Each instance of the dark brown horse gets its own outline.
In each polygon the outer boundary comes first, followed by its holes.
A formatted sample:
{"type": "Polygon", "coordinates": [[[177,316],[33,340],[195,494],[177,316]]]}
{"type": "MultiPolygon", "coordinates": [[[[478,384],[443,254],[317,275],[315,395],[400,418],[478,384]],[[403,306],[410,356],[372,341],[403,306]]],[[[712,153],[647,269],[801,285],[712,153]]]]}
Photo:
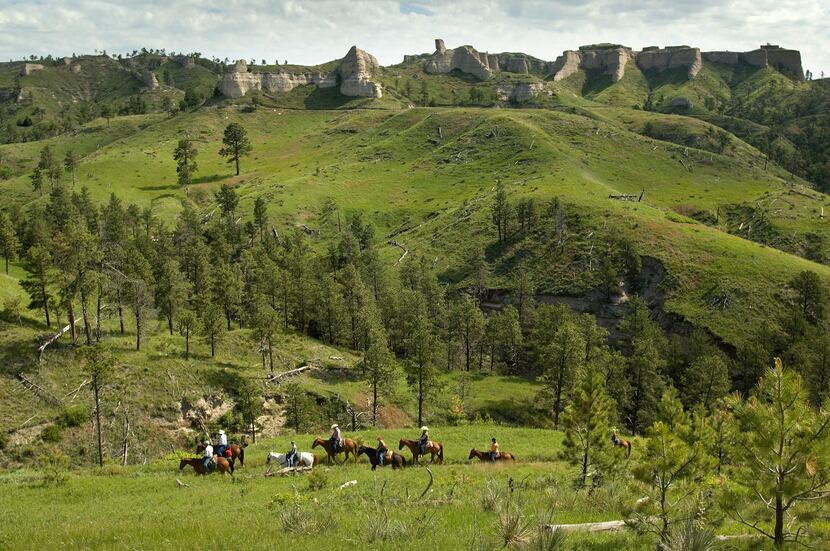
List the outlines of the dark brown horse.
{"type": "MultiPolygon", "coordinates": [[[[202,475],[210,474],[213,470],[206,472],[203,466],[203,458],[182,458],[180,461],[180,465],[179,470],[180,472],[188,465],[192,466],[196,473],[202,475]]],[[[234,462],[225,458],[217,456],[214,456],[216,464],[215,472],[218,472],[224,474],[229,472],[233,477],[234,471],[234,462]]]]}
{"type": "MultiPolygon", "coordinates": [[[[413,456],[412,464],[418,463],[420,455],[419,440],[400,439],[399,444],[399,450],[402,450],[405,446],[409,448],[413,456]]],[[[434,462],[437,456],[439,463],[443,463],[443,445],[439,442],[428,441],[425,449],[431,456],[430,463],[434,462]]]]}
{"type": "MultiPolygon", "coordinates": [[[[227,445],[227,449],[231,451],[231,458],[235,461],[239,460],[240,467],[244,467],[244,448],[247,447],[247,443],[239,444],[231,443],[227,445]]],[[[205,446],[202,442],[197,445],[197,453],[204,452],[205,446]]]]}
{"type": "Polygon", "coordinates": [[[404,457],[396,452],[392,452],[391,459],[385,460],[383,464],[379,463],[377,449],[364,446],[360,446],[357,451],[357,455],[365,454],[369,459],[372,466],[372,470],[374,470],[379,466],[392,466],[393,470],[403,468],[406,466],[406,461],[404,457]]]}
{"type": "Polygon", "coordinates": [[[631,452],[632,446],[631,442],[624,439],[618,436],[614,430],[612,433],[612,445],[623,448],[625,451],[625,457],[628,458],[631,452]]]}
{"type": "Polygon", "coordinates": [[[355,441],[347,438],[343,440],[343,446],[337,449],[336,453],[332,449],[332,444],[330,440],[317,437],[312,444],[312,449],[320,446],[324,448],[327,454],[329,463],[336,462],[336,455],[341,453],[345,453],[344,463],[348,459],[350,454],[353,456],[355,463],[357,460],[357,455],[358,447],[355,441]]]}
{"type": "MultiPolygon", "coordinates": [[[[490,457],[490,453],[487,451],[479,451],[474,448],[470,451],[468,459],[472,459],[476,457],[482,461],[491,461],[490,457]]],[[[513,454],[509,452],[500,452],[495,461],[508,461],[515,462],[516,460],[513,454]]]]}

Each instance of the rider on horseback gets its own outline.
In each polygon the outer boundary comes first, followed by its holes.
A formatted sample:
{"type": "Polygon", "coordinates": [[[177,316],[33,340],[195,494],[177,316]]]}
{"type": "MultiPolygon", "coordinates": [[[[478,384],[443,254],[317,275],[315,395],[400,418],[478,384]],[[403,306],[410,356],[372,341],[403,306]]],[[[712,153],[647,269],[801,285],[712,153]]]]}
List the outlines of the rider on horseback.
{"type": "Polygon", "coordinates": [[[491,443],[489,453],[490,459],[492,463],[495,463],[500,454],[499,449],[499,445],[495,437],[491,438],[491,443]]]}
{"type": "Polygon", "coordinates": [[[613,428],[612,431],[611,440],[613,445],[615,446],[619,446],[620,444],[620,440],[617,435],[616,428],[613,428]]]}
{"type": "Polygon", "coordinates": [[[216,452],[220,457],[224,457],[226,450],[228,446],[228,440],[224,430],[219,430],[219,438],[218,443],[216,447],[216,452]]]}
{"type": "Polygon", "coordinates": [[[334,423],[331,427],[333,431],[331,438],[330,437],[332,448],[332,452],[336,453],[341,446],[341,442],[342,438],[340,429],[338,424],[334,423]]]}
{"type": "Polygon", "coordinates": [[[428,441],[429,436],[428,435],[428,426],[421,426],[422,433],[418,441],[419,451],[419,455],[424,456],[426,453],[426,449],[428,441]]]}
{"type": "Polygon", "coordinates": [[[383,467],[386,453],[387,453],[388,449],[382,437],[379,434],[377,437],[378,442],[377,453],[377,457],[379,465],[383,467]]]}
{"type": "Polygon", "coordinates": [[[206,474],[211,470],[211,462],[213,459],[213,447],[208,440],[204,440],[204,445],[205,447],[203,453],[203,468],[206,474]]]}
{"type": "Polygon", "coordinates": [[[298,455],[297,447],[294,441],[291,441],[291,449],[286,455],[286,460],[288,467],[293,467],[298,455]]]}

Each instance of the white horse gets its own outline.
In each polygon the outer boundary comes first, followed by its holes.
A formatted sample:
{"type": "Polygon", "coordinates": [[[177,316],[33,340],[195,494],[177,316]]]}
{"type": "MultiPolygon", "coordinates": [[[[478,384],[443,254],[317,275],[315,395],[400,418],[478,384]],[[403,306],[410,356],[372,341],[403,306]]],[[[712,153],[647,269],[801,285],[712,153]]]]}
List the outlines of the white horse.
{"type": "MultiPolygon", "coordinates": [[[[288,467],[287,454],[272,452],[268,452],[266,463],[268,467],[267,472],[270,472],[273,466],[272,462],[277,464],[281,468],[288,467]]],[[[298,452],[294,467],[313,467],[317,462],[316,456],[309,452],[298,452]]]]}

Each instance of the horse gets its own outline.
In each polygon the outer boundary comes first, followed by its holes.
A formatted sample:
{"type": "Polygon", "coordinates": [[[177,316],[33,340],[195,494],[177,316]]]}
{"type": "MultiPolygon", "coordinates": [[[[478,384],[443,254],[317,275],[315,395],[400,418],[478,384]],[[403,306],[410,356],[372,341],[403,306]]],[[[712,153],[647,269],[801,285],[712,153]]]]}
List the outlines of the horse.
{"type": "MultiPolygon", "coordinates": [[[[242,445],[234,443],[229,443],[226,449],[231,451],[231,457],[234,461],[238,460],[240,464],[240,467],[244,467],[244,449],[249,444],[243,443],[242,445]]],[[[202,442],[197,445],[197,453],[204,452],[205,446],[202,442]]]]}
{"type": "MultiPolygon", "coordinates": [[[[431,454],[430,464],[434,462],[437,455],[439,463],[443,464],[443,445],[439,442],[428,441],[425,450],[427,453],[431,454]]],[[[405,446],[409,448],[413,456],[412,464],[418,463],[420,449],[418,440],[400,439],[399,444],[399,450],[402,450],[405,446]]]]}
{"type": "Polygon", "coordinates": [[[311,447],[313,449],[319,446],[323,447],[325,449],[329,463],[336,462],[335,456],[340,453],[345,453],[344,463],[347,460],[350,454],[353,456],[355,462],[357,462],[357,453],[358,447],[355,441],[348,438],[344,439],[342,447],[338,448],[337,452],[333,452],[331,440],[321,438],[317,437],[314,441],[311,447]]]}
{"type": "Polygon", "coordinates": [[[357,456],[364,454],[369,458],[373,472],[377,466],[383,466],[392,465],[393,470],[406,467],[406,461],[404,457],[396,452],[392,452],[392,456],[390,460],[386,461],[381,465],[379,462],[377,455],[377,449],[364,446],[360,446],[357,452],[357,456]]]}
{"type": "MultiPolygon", "coordinates": [[[[272,468],[272,461],[276,463],[281,468],[288,467],[287,454],[273,452],[269,452],[266,461],[268,468],[266,472],[271,472],[272,468]]],[[[309,452],[298,452],[295,466],[310,467],[316,466],[318,462],[317,456],[309,452]]]]}
{"type": "MultiPolygon", "coordinates": [[[[490,457],[490,453],[486,451],[479,451],[474,448],[469,453],[468,459],[472,459],[476,457],[482,461],[491,461],[490,457]]],[[[509,461],[514,462],[516,461],[515,457],[512,453],[508,452],[500,452],[495,461],[509,461]]]]}
{"type": "Polygon", "coordinates": [[[612,443],[614,446],[623,448],[625,451],[625,457],[628,458],[631,452],[632,446],[631,442],[624,439],[616,435],[616,433],[612,433],[612,443]]]}
{"type": "Polygon", "coordinates": [[[233,477],[234,471],[234,461],[223,457],[215,456],[214,457],[216,468],[206,472],[203,465],[203,458],[182,458],[180,461],[180,465],[179,469],[180,473],[187,465],[191,465],[197,474],[206,475],[215,471],[224,475],[228,471],[233,477]]]}

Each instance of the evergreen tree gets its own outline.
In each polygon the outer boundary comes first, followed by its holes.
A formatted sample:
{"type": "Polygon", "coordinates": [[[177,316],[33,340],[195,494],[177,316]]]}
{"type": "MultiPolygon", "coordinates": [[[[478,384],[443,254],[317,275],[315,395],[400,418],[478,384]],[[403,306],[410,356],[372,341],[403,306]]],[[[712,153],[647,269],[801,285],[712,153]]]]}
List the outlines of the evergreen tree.
{"type": "Polygon", "coordinates": [[[509,203],[504,183],[498,182],[496,186],[496,193],[492,208],[492,220],[497,230],[499,244],[503,243],[508,237],[508,227],[510,215],[512,209],[509,203]]]}
{"type": "Polygon", "coordinates": [[[723,497],[722,506],[733,519],[773,541],[776,547],[805,538],[802,532],[820,512],[819,502],[830,497],[830,465],[826,460],[830,452],[830,411],[824,408],[815,411],[809,404],[808,395],[798,374],[783,368],[780,359],[776,358],[774,370],[769,370],[762,378],[752,396],[746,402],[735,396],[730,401],[736,424],[738,444],[734,450],[735,457],[734,468],[730,469],[730,478],[735,484],[723,497]]]}
{"type": "Polygon", "coordinates": [[[667,545],[673,524],[682,519],[690,518],[697,509],[697,478],[711,467],[713,460],[707,453],[701,441],[690,443],[691,426],[679,400],[671,398],[666,403],[679,410],[667,414],[677,421],[673,428],[659,420],[646,431],[646,439],[633,464],[632,473],[649,498],[634,516],[634,525],[640,530],[653,533],[659,537],[662,545],[667,545]]]}
{"type": "Polygon", "coordinates": [[[178,185],[183,186],[192,183],[193,176],[198,168],[196,161],[198,151],[191,140],[187,138],[180,139],[174,151],[173,156],[177,164],[177,173],[178,185]]]}
{"type": "Polygon", "coordinates": [[[263,402],[259,385],[254,381],[250,379],[241,379],[237,388],[237,398],[236,409],[241,416],[243,420],[249,428],[251,437],[254,444],[257,442],[257,418],[263,414],[263,402]]]}
{"type": "Polygon", "coordinates": [[[267,223],[267,205],[263,197],[257,197],[254,204],[253,214],[254,218],[254,223],[259,233],[260,241],[264,241],[264,237],[267,223]]]}
{"type": "Polygon", "coordinates": [[[590,469],[600,469],[608,462],[607,453],[608,445],[607,438],[613,410],[613,404],[605,391],[604,373],[595,363],[587,363],[578,373],[573,402],[564,409],[562,423],[565,433],[562,455],[572,463],[580,466],[579,484],[584,485],[590,469]]]}
{"type": "Polygon", "coordinates": [[[48,289],[50,282],[51,255],[45,246],[36,244],[28,250],[23,266],[28,275],[20,284],[30,296],[29,308],[43,308],[47,327],[51,327],[50,310],[50,294],[48,289]]]}
{"type": "Polygon", "coordinates": [[[203,310],[201,314],[200,325],[201,334],[209,342],[211,350],[211,357],[215,357],[215,352],[216,344],[222,340],[225,331],[225,327],[222,310],[220,307],[212,303],[208,303],[203,310]]]}
{"type": "Polygon", "coordinates": [[[697,358],[689,367],[684,374],[684,390],[687,406],[692,406],[696,404],[702,404],[705,409],[710,410],[717,400],[729,393],[730,387],[728,368],[722,356],[716,353],[711,353],[697,358]]]}
{"type": "Polygon", "coordinates": [[[33,189],[36,192],[41,196],[43,195],[43,174],[42,169],[38,166],[36,166],[33,171],[30,177],[33,189]]]}
{"type": "Polygon", "coordinates": [[[437,390],[438,385],[437,370],[434,363],[435,355],[438,343],[433,331],[433,327],[428,315],[427,306],[421,294],[414,293],[414,303],[410,306],[415,310],[414,320],[406,338],[406,357],[405,368],[407,372],[407,379],[410,386],[415,391],[418,411],[417,418],[418,426],[422,426],[425,422],[424,406],[429,397],[437,390]]]}
{"type": "Polygon", "coordinates": [[[379,404],[379,394],[392,383],[396,374],[396,366],[394,358],[388,348],[386,333],[376,312],[368,312],[366,323],[366,346],[363,357],[362,368],[365,380],[369,383],[372,391],[372,425],[377,427],[379,404]]]}
{"type": "Polygon", "coordinates": [[[74,188],[76,181],[76,171],[78,167],[80,160],[79,156],[70,148],[66,153],[64,159],[64,167],[66,171],[70,174],[72,182],[72,187],[74,188]]]}
{"type": "Polygon", "coordinates": [[[49,180],[51,189],[54,189],[60,182],[63,170],[60,162],[49,145],[47,145],[40,151],[40,158],[38,166],[41,170],[41,173],[49,180]]]}
{"type": "Polygon", "coordinates": [[[0,249],[5,261],[5,273],[9,274],[9,261],[14,260],[18,258],[18,252],[20,245],[14,226],[9,216],[4,212],[0,211],[0,249]]]}
{"type": "Polygon", "coordinates": [[[557,330],[550,344],[543,349],[542,353],[546,370],[541,379],[545,387],[545,392],[551,401],[552,409],[552,416],[555,430],[559,428],[560,415],[563,411],[573,383],[574,375],[581,367],[584,361],[585,342],[574,320],[567,319],[557,330]]]}
{"type": "Polygon", "coordinates": [[[176,317],[179,333],[185,337],[185,359],[189,359],[190,355],[190,337],[196,330],[198,326],[198,320],[194,311],[188,308],[181,308],[176,312],[176,317]]]}
{"type": "Polygon", "coordinates": [[[220,155],[228,158],[228,163],[235,163],[236,175],[240,175],[240,158],[248,154],[252,149],[246,130],[239,123],[230,123],[225,129],[223,139],[224,146],[219,152],[220,155]]]}
{"type": "Polygon", "coordinates": [[[229,223],[233,223],[235,216],[235,211],[238,205],[239,199],[234,189],[227,184],[222,184],[220,191],[216,192],[215,197],[223,215],[229,220],[229,223]]]}
{"type": "Polygon", "coordinates": [[[457,305],[457,309],[458,331],[461,337],[464,350],[465,360],[465,370],[470,371],[471,362],[478,343],[483,337],[485,322],[484,316],[474,299],[467,294],[463,294],[457,305]]]}
{"type": "Polygon", "coordinates": [[[100,343],[95,345],[80,348],[78,352],[82,365],[91,380],[91,386],[93,393],[93,413],[95,420],[95,431],[96,435],[99,466],[103,466],[104,462],[101,410],[101,395],[104,387],[112,376],[115,360],[109,349],[100,343]]]}
{"type": "Polygon", "coordinates": [[[159,314],[167,319],[169,333],[173,336],[174,321],[177,317],[178,310],[185,305],[189,292],[189,285],[181,271],[178,261],[173,258],[159,257],[160,264],[155,271],[155,301],[159,314]]]}

